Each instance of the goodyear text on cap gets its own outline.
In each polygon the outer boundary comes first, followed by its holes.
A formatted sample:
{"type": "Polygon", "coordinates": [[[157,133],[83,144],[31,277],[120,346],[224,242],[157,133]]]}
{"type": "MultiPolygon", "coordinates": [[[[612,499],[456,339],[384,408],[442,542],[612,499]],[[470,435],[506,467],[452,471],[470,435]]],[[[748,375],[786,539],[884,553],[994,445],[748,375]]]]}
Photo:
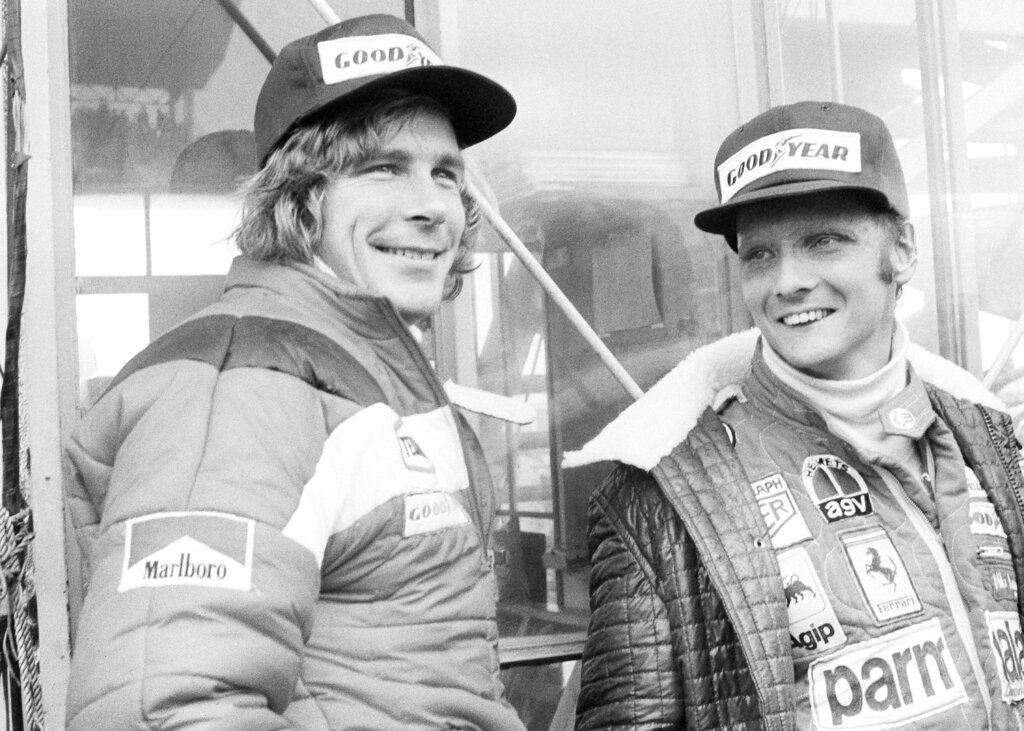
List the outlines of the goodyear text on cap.
{"type": "Polygon", "coordinates": [[[441,65],[442,61],[429,47],[414,37],[401,34],[382,34],[377,35],[335,39],[323,41],[317,44],[323,79],[325,84],[333,84],[373,75],[382,75],[420,66],[441,65]]]}
{"type": "Polygon", "coordinates": [[[860,173],[861,169],[860,133],[805,128],[787,130],[764,136],[747,145],[719,165],[717,169],[721,194],[721,203],[725,203],[744,187],[774,172],[797,169],[828,170],[851,173],[860,173]]]}

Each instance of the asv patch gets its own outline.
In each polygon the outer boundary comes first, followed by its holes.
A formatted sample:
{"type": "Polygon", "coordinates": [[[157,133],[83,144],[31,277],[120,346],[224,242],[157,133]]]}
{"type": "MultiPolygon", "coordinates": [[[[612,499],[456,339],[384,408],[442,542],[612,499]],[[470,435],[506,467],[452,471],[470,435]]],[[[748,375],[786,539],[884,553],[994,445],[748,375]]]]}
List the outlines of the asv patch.
{"type": "Polygon", "coordinates": [[[881,624],[922,611],[922,605],[903,561],[890,538],[883,528],[872,528],[867,530],[841,534],[839,537],[866,601],[877,623],[881,624]]]}
{"type": "Polygon", "coordinates": [[[786,598],[792,649],[796,657],[821,654],[841,646],[848,640],[838,620],[806,550],[798,547],[778,554],[777,558],[786,598]]]}
{"type": "Polygon", "coordinates": [[[419,472],[432,473],[436,471],[433,464],[410,433],[404,422],[400,419],[393,424],[402,460],[407,469],[419,472]]]}
{"type": "Polygon", "coordinates": [[[781,474],[777,473],[751,483],[751,488],[759,505],[760,511],[768,528],[772,543],[776,549],[785,548],[800,542],[810,540],[812,536],[788,486],[781,474]]]}
{"type": "Polygon", "coordinates": [[[944,638],[939,620],[934,618],[879,638],[850,646],[841,655],[816,660],[808,667],[809,691],[814,719],[819,729],[880,729],[893,728],[929,717],[964,703],[967,699],[965,690],[944,638]]]}
{"type": "Polygon", "coordinates": [[[187,585],[246,591],[251,589],[252,561],[255,526],[255,520],[229,514],[213,512],[170,512],[153,514],[128,520],[126,525],[124,559],[119,591],[148,587],[187,585]]]}
{"type": "Polygon", "coordinates": [[[450,493],[438,492],[411,494],[404,497],[405,518],[403,532],[404,537],[438,531],[449,527],[460,526],[469,523],[469,516],[458,501],[450,493]]]}
{"type": "Polygon", "coordinates": [[[999,674],[1003,701],[1009,703],[1024,700],[1024,637],[1022,633],[1019,615],[1014,611],[986,611],[985,616],[999,674]]]}
{"type": "Polygon", "coordinates": [[[872,505],[866,482],[858,472],[843,460],[833,455],[811,455],[804,460],[801,475],[806,489],[810,496],[817,504],[821,513],[829,523],[848,518],[868,515],[873,512],[872,505]]]}

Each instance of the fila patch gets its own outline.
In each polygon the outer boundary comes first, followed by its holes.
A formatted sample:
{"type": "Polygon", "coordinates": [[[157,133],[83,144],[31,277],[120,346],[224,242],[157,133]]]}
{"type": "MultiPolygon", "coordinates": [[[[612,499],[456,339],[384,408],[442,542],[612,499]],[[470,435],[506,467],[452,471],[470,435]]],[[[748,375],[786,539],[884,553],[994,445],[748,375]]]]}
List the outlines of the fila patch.
{"type": "Polygon", "coordinates": [[[986,611],[985,615],[1000,680],[1003,701],[1009,703],[1024,700],[1024,637],[1021,630],[1020,618],[1016,611],[986,611]]]}
{"type": "Polygon", "coordinates": [[[404,519],[403,537],[433,532],[447,528],[467,524],[470,520],[468,515],[459,502],[451,494],[443,492],[412,494],[404,496],[404,519]]]}
{"type": "Polygon", "coordinates": [[[939,620],[934,618],[882,637],[848,647],[842,654],[816,660],[808,667],[809,691],[814,720],[820,729],[887,729],[920,720],[962,704],[967,700],[966,692],[943,635],[939,620]]]}
{"type": "Polygon", "coordinates": [[[798,547],[781,553],[777,556],[787,604],[792,649],[796,657],[820,654],[841,646],[846,643],[846,635],[838,620],[806,550],[798,547]]]}
{"type": "Polygon", "coordinates": [[[784,548],[813,538],[805,521],[797,506],[793,496],[781,473],[776,473],[750,484],[759,506],[760,511],[768,528],[773,546],[777,549],[784,548]]]}
{"type": "Polygon", "coordinates": [[[726,203],[743,187],[775,172],[798,169],[831,170],[852,173],[861,173],[861,150],[859,133],[819,129],[806,128],[788,130],[764,136],[747,145],[719,165],[717,171],[722,204],[726,203]]]}
{"type": "Polygon", "coordinates": [[[412,436],[403,421],[399,419],[393,424],[395,431],[401,457],[406,468],[413,471],[431,473],[436,471],[433,464],[412,436]]]}
{"type": "Polygon", "coordinates": [[[153,514],[129,520],[126,525],[124,558],[119,591],[148,587],[187,585],[246,591],[251,589],[252,561],[255,526],[255,520],[229,514],[213,512],[171,512],[153,514]]]}
{"type": "Polygon", "coordinates": [[[825,454],[808,456],[804,461],[801,474],[807,492],[818,506],[821,513],[829,523],[844,519],[872,514],[873,510],[866,482],[856,470],[837,456],[825,454]]]}
{"type": "Polygon", "coordinates": [[[843,534],[839,536],[859,585],[877,623],[881,624],[922,611],[922,605],[904,564],[891,539],[883,528],[875,527],[866,530],[843,534]]]}
{"type": "Polygon", "coordinates": [[[427,46],[414,37],[402,34],[382,34],[370,36],[360,36],[322,41],[317,44],[322,75],[325,84],[334,84],[366,76],[391,73],[409,68],[442,64],[440,58],[427,46]]]}

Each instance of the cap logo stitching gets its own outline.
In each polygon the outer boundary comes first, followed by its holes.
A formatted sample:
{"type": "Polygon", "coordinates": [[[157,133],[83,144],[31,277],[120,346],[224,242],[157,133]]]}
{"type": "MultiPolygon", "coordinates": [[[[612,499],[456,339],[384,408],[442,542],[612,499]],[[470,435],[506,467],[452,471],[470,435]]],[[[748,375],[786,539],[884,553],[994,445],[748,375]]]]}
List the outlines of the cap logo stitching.
{"type": "Polygon", "coordinates": [[[860,138],[860,133],[806,128],[787,130],[762,137],[747,145],[719,165],[717,169],[722,205],[730,200],[744,187],[772,173],[784,170],[828,170],[858,174],[862,170],[860,138]]]}
{"type": "Polygon", "coordinates": [[[383,34],[370,36],[361,36],[323,41],[317,44],[324,84],[334,84],[368,76],[392,73],[409,68],[442,64],[441,59],[424,43],[413,37],[401,34],[383,34]]]}

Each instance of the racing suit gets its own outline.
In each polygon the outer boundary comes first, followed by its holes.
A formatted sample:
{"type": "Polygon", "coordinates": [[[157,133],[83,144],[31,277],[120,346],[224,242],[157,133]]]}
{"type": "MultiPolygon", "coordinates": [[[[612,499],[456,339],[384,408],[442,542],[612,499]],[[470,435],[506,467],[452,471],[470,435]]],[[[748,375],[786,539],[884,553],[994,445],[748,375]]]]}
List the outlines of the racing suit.
{"type": "Polygon", "coordinates": [[[499,683],[494,579],[489,556],[492,498],[479,445],[441,386],[413,336],[386,300],[353,291],[312,266],[260,263],[243,256],[234,261],[221,300],[152,343],[123,369],[77,429],[66,450],[76,478],[69,488],[68,503],[84,556],[87,587],[74,645],[68,713],[71,729],[170,728],[262,729],[415,728],[523,729],[499,683]]]}
{"type": "Polygon", "coordinates": [[[612,458],[622,463],[591,499],[591,625],[584,655],[577,728],[1016,728],[1024,690],[1018,589],[1024,569],[1024,526],[1020,499],[1024,486],[1009,418],[975,380],[949,363],[912,347],[909,386],[899,397],[900,424],[928,447],[929,476],[917,476],[877,455],[863,455],[829,432],[817,411],[779,381],[764,364],[751,331],[697,351],[579,453],[568,455],[567,466],[612,458]]]}

